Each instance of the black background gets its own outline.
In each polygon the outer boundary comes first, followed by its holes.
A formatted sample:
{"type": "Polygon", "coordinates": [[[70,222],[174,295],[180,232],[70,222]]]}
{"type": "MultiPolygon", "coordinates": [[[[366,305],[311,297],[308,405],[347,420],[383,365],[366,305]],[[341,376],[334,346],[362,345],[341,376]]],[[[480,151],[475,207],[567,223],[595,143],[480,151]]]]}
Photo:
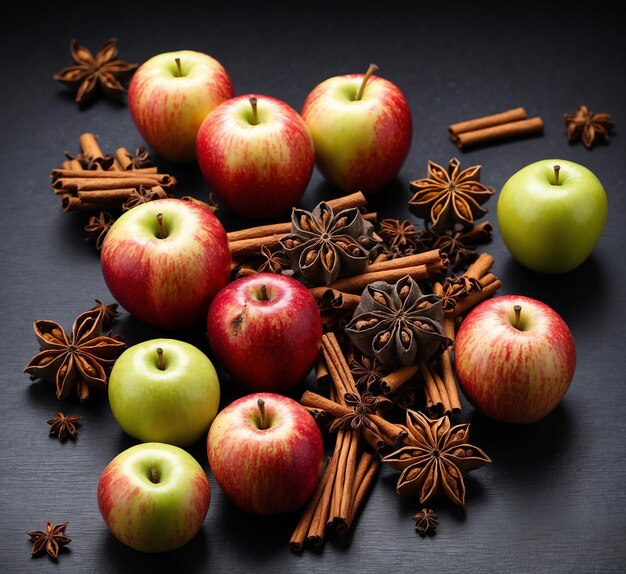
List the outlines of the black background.
{"type": "MultiPolygon", "coordinates": [[[[134,572],[138,571],[277,572],[431,571],[450,572],[606,572],[626,569],[626,524],[623,324],[625,320],[624,199],[626,144],[620,129],[626,121],[625,41],[623,20],[599,1],[577,10],[571,4],[529,3],[438,2],[429,7],[417,2],[272,4],[231,2],[225,3],[44,3],[40,10],[24,2],[5,2],[0,31],[2,54],[0,261],[2,267],[0,341],[0,572],[134,572]],[[592,256],[577,270],[557,277],[532,273],[512,261],[499,236],[495,218],[497,195],[486,204],[494,229],[494,241],[483,248],[496,257],[493,270],[503,283],[500,293],[519,293],[545,301],[566,319],[577,341],[578,363],[574,381],[562,404],[541,423],[520,427],[491,423],[466,404],[458,420],[471,422],[470,440],[489,454],[494,462],[469,475],[464,509],[440,500],[432,504],[441,517],[437,535],[422,540],[415,532],[411,516],[421,505],[395,494],[396,472],[383,469],[349,536],[328,539],[322,550],[293,555],[287,545],[298,516],[267,519],[241,513],[226,500],[211,477],[214,498],[200,534],[183,549],[163,555],[143,555],[123,546],[110,535],[98,512],[95,495],[98,476],[110,459],[133,443],[114,422],[104,393],[95,392],[87,405],[72,398],[58,402],[50,383],[32,382],[22,369],[38,350],[31,323],[51,318],[70,330],[73,319],[98,299],[113,302],[102,279],[98,251],[84,239],[85,215],[63,213],[50,187],[50,171],[64,160],[64,151],[77,152],[79,135],[94,132],[106,153],[122,145],[132,150],[142,143],[126,107],[101,97],[82,111],[52,75],[70,62],[69,45],[72,38],[95,51],[109,37],[117,36],[121,59],[139,63],[158,53],[179,49],[203,50],[223,62],[238,93],[254,92],[275,96],[299,110],[309,90],[329,76],[364,71],[371,61],[406,93],[413,114],[414,136],[410,154],[394,185],[370,200],[371,210],[419,223],[407,211],[408,180],[425,176],[428,159],[444,164],[456,155],[464,167],[482,164],[482,181],[500,190],[508,177],[531,161],[559,157],[584,164],[601,178],[610,201],[607,227],[592,256]],[[460,152],[447,137],[448,124],[520,106],[545,120],[544,135],[460,152]],[[588,149],[567,141],[562,115],[584,104],[611,115],[617,126],[609,144],[588,149]],[[56,565],[46,557],[31,559],[27,531],[67,520],[72,543],[56,565]],[[62,443],[48,436],[47,420],[57,409],[84,417],[77,441],[62,443]]],[[[161,171],[176,175],[180,194],[206,198],[208,191],[195,164],[177,167],[155,158],[161,171]]],[[[132,344],[163,334],[123,313],[115,327],[132,344]]],[[[315,171],[301,206],[339,195],[315,171]]],[[[228,230],[247,225],[222,209],[218,213],[228,230]]],[[[202,331],[175,334],[207,350],[202,331]]],[[[210,474],[202,440],[190,449],[210,474]]]]}

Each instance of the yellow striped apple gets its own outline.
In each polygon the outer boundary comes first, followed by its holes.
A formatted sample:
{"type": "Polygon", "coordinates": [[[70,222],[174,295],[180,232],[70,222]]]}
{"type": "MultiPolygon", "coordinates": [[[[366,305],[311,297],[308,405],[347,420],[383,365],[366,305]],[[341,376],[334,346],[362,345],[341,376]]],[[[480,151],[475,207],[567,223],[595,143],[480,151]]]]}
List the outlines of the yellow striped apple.
{"type": "Polygon", "coordinates": [[[189,162],[195,160],[195,145],[198,129],[208,113],[225,100],[234,96],[234,90],[230,77],[222,64],[210,55],[192,50],[181,50],[159,54],[144,62],[135,73],[128,87],[128,102],[130,114],[141,136],[155,153],[172,162],[189,162]]]}
{"type": "Polygon", "coordinates": [[[576,367],[576,350],[574,338],[564,319],[547,304],[529,297],[518,295],[502,295],[487,300],[474,307],[463,320],[454,341],[454,359],[459,386],[472,405],[488,417],[501,422],[518,423],[531,423],[541,420],[556,408],[570,387],[576,367]]]}
{"type": "Polygon", "coordinates": [[[359,191],[368,194],[380,191],[390,184],[403,166],[411,146],[412,132],[412,119],[408,101],[400,88],[390,81],[374,74],[379,68],[371,64],[366,74],[350,74],[331,77],[314,87],[305,100],[301,113],[313,139],[316,165],[322,175],[333,185],[347,192],[359,191]]]}
{"type": "Polygon", "coordinates": [[[286,103],[270,96],[248,94],[235,97],[219,105],[202,123],[197,136],[197,161],[207,184],[228,209],[241,216],[252,219],[267,219],[283,215],[299,202],[309,184],[314,164],[314,150],[310,135],[300,115],[286,103]]]}
{"type": "Polygon", "coordinates": [[[292,512],[302,507],[311,495],[319,480],[324,454],[323,438],[316,422],[312,416],[300,403],[286,396],[272,393],[254,393],[240,398],[229,404],[218,414],[210,428],[207,439],[207,454],[212,473],[224,494],[240,509],[254,514],[273,515],[292,512]]]}
{"type": "Polygon", "coordinates": [[[230,280],[231,253],[226,232],[222,224],[212,212],[204,207],[178,198],[165,198],[139,205],[124,213],[114,222],[104,239],[101,250],[101,266],[104,279],[113,297],[131,314],[144,323],[168,329],[188,328],[205,322],[210,301],[230,280]]]}
{"type": "Polygon", "coordinates": [[[100,512],[111,533],[122,543],[136,550],[148,553],[164,552],[176,549],[189,542],[199,531],[208,512],[211,496],[210,485],[204,470],[194,457],[180,447],[161,443],[141,443],[125,450],[110,461],[100,475],[97,487],[97,501],[100,512]]]}

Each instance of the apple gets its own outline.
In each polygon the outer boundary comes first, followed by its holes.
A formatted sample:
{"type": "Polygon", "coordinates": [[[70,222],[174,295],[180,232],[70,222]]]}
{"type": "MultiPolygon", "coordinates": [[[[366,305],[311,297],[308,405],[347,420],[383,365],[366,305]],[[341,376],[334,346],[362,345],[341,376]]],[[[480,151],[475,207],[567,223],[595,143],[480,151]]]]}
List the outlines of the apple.
{"type": "Polygon", "coordinates": [[[198,348],[186,342],[173,339],[160,338],[141,342],[126,349],[117,359],[109,375],[108,394],[111,411],[121,428],[130,436],[144,442],[161,442],[183,447],[188,446],[205,436],[218,410],[220,398],[220,387],[217,373],[210,359],[198,348]]]}
{"type": "Polygon", "coordinates": [[[212,473],[224,494],[241,510],[260,515],[275,515],[294,511],[302,507],[311,495],[319,480],[324,454],[323,439],[319,427],[309,412],[301,404],[286,396],[273,393],[254,393],[242,397],[229,404],[218,414],[208,433],[207,442],[207,454],[212,473]]]}
{"type": "Polygon", "coordinates": [[[503,186],[497,202],[497,219],[501,236],[506,246],[515,260],[533,271],[555,274],[568,272],[579,266],[591,253],[602,235],[607,217],[608,204],[605,190],[599,179],[587,168],[579,164],[561,159],[545,159],[525,166],[510,177],[503,186]]]}
{"type": "Polygon", "coordinates": [[[543,419],[559,404],[570,386],[576,367],[576,350],[574,338],[567,324],[555,310],[543,302],[522,295],[501,295],[484,301],[472,309],[462,321],[454,343],[454,359],[459,386],[472,405],[486,416],[497,421],[513,423],[531,423],[543,419]]]}
{"type": "Polygon", "coordinates": [[[159,54],[146,61],[138,68],[129,84],[128,93],[128,102],[131,118],[145,142],[159,155],[172,162],[189,162],[195,159],[195,146],[198,129],[208,113],[225,100],[234,96],[233,84],[224,66],[210,55],[192,50],[182,50],[159,54]]]}
{"type": "Polygon", "coordinates": [[[321,317],[315,300],[307,288],[299,281],[289,276],[270,273],[256,273],[235,280],[223,288],[212,301],[207,314],[207,338],[212,353],[217,363],[232,377],[233,381],[250,391],[258,392],[263,391],[282,393],[294,388],[304,380],[315,364],[320,352],[322,340],[322,328],[321,317]]]}
{"type": "Polygon", "coordinates": [[[150,553],[170,551],[182,546],[191,540],[200,529],[209,509],[211,493],[208,479],[201,465],[187,451],[172,445],[151,442],[139,444],[126,449],[109,462],[100,475],[97,487],[97,501],[100,512],[111,533],[120,541],[133,549],[150,553]]]}
{"type": "Polygon", "coordinates": [[[148,324],[168,329],[186,328],[203,323],[211,300],[230,279],[231,254],[227,234],[222,224],[211,211],[200,205],[178,198],[164,198],[139,205],[121,215],[113,224],[106,235],[101,248],[101,266],[104,279],[112,295],[122,307],[138,319],[148,324]]]}
{"type": "Polygon", "coordinates": [[[264,219],[282,216],[298,203],[305,191],[312,175],[314,163],[314,152],[312,140],[300,115],[286,103],[268,96],[248,94],[233,98],[219,105],[204,121],[200,127],[197,138],[197,161],[207,184],[228,209],[241,216],[252,219],[264,219]]]}
{"type": "Polygon", "coordinates": [[[333,185],[347,192],[361,191],[365,194],[375,193],[389,185],[398,173],[405,161],[411,145],[412,135],[412,118],[408,103],[401,89],[389,80],[373,75],[379,68],[372,63],[366,74],[349,74],[332,77],[318,84],[306,97],[301,114],[313,138],[316,165],[322,175],[333,185]]]}

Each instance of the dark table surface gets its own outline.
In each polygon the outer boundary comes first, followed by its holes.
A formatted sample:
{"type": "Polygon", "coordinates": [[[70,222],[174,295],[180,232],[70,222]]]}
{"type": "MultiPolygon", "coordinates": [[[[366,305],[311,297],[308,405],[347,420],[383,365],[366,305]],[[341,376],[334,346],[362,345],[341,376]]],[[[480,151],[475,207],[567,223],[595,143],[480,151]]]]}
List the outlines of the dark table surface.
{"type": "MultiPolygon", "coordinates": [[[[446,2],[424,7],[419,2],[274,4],[270,3],[114,3],[54,2],[35,10],[29,3],[5,2],[0,38],[4,72],[1,109],[3,182],[0,221],[1,304],[0,395],[0,572],[127,572],[148,571],[209,572],[415,572],[614,572],[626,570],[625,364],[624,339],[626,281],[624,223],[626,90],[624,21],[599,1],[579,10],[570,4],[446,2]],[[31,324],[37,319],[52,319],[66,327],[96,299],[113,302],[102,279],[98,252],[84,237],[85,215],[64,213],[50,187],[50,171],[64,160],[64,151],[77,152],[79,135],[94,132],[107,153],[122,145],[132,150],[143,143],[130,119],[128,107],[100,98],[82,111],[51,75],[70,62],[69,45],[72,37],[94,50],[111,36],[117,37],[121,58],[139,63],[158,53],[185,48],[208,52],[225,65],[238,93],[254,92],[276,96],[299,110],[309,90],[329,76],[365,70],[370,61],[379,64],[379,74],[399,85],[408,97],[415,125],[411,152],[394,185],[370,200],[370,209],[422,225],[408,211],[408,180],[425,176],[428,159],[444,164],[456,155],[464,166],[482,164],[482,180],[499,191],[509,176],[528,163],[549,157],[577,161],[597,173],[610,198],[607,227],[592,256],[576,271],[555,277],[532,273],[512,261],[500,238],[495,220],[496,196],[486,204],[494,229],[493,242],[483,248],[495,257],[494,273],[502,279],[501,294],[518,293],[541,299],[557,310],[569,324],[578,346],[578,365],[572,385],[560,406],[543,421],[523,428],[489,422],[466,403],[458,420],[471,422],[471,441],[491,455],[494,463],[469,474],[464,509],[439,500],[432,505],[441,516],[437,535],[423,539],[416,534],[411,516],[420,505],[395,493],[396,472],[384,467],[349,536],[328,539],[322,550],[291,554],[288,541],[298,516],[269,519],[242,514],[225,499],[209,472],[203,440],[189,449],[208,471],[213,490],[212,504],[200,533],[188,546],[164,555],[143,555],[123,546],[110,535],[98,511],[95,495],[98,476],[110,459],[133,443],[116,424],[102,391],[82,406],[73,397],[59,403],[49,383],[32,382],[22,369],[38,349],[31,324]],[[544,135],[460,152],[447,137],[447,126],[454,122],[519,106],[545,119],[544,135]],[[611,114],[617,126],[609,144],[588,149],[567,142],[562,115],[581,104],[611,114]],[[72,543],[56,565],[46,557],[31,559],[27,531],[67,520],[72,543]],[[47,419],[58,409],[83,416],[78,440],[62,443],[48,436],[47,419]]],[[[206,198],[208,191],[195,164],[177,167],[155,158],[161,171],[176,175],[180,194],[206,198]]],[[[132,344],[163,334],[123,313],[115,329],[132,344]]],[[[339,194],[315,171],[301,205],[308,207],[339,194]]],[[[218,213],[228,230],[247,225],[222,208],[218,213]]],[[[186,332],[181,336],[208,351],[200,332],[186,332]]]]}

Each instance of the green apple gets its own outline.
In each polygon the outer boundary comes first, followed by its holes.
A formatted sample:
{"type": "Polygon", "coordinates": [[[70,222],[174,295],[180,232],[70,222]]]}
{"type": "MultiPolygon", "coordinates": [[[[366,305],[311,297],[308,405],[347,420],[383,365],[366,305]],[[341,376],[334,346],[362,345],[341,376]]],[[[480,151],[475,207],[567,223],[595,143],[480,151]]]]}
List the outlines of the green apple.
{"type": "Polygon", "coordinates": [[[582,165],[562,159],[545,159],[528,165],[511,176],[502,187],[497,204],[497,219],[501,237],[514,259],[529,269],[539,272],[556,274],[571,271],[580,265],[592,252],[603,232],[607,216],[608,202],[604,187],[594,173],[582,165]]]}
{"type": "Polygon", "coordinates": [[[217,413],[220,399],[220,386],[216,371],[210,359],[197,347],[179,340],[162,338],[144,341],[126,349],[116,361],[109,376],[108,393],[110,406],[115,419],[126,433],[143,442],[162,442],[184,447],[193,443],[205,435],[217,413]]]}
{"type": "Polygon", "coordinates": [[[129,448],[116,456],[106,467],[100,475],[97,487],[97,501],[100,512],[111,533],[124,544],[143,552],[164,552],[178,548],[192,539],[200,529],[207,514],[210,503],[210,485],[204,470],[194,457],[179,447],[161,443],[142,443],[129,448]]]}

